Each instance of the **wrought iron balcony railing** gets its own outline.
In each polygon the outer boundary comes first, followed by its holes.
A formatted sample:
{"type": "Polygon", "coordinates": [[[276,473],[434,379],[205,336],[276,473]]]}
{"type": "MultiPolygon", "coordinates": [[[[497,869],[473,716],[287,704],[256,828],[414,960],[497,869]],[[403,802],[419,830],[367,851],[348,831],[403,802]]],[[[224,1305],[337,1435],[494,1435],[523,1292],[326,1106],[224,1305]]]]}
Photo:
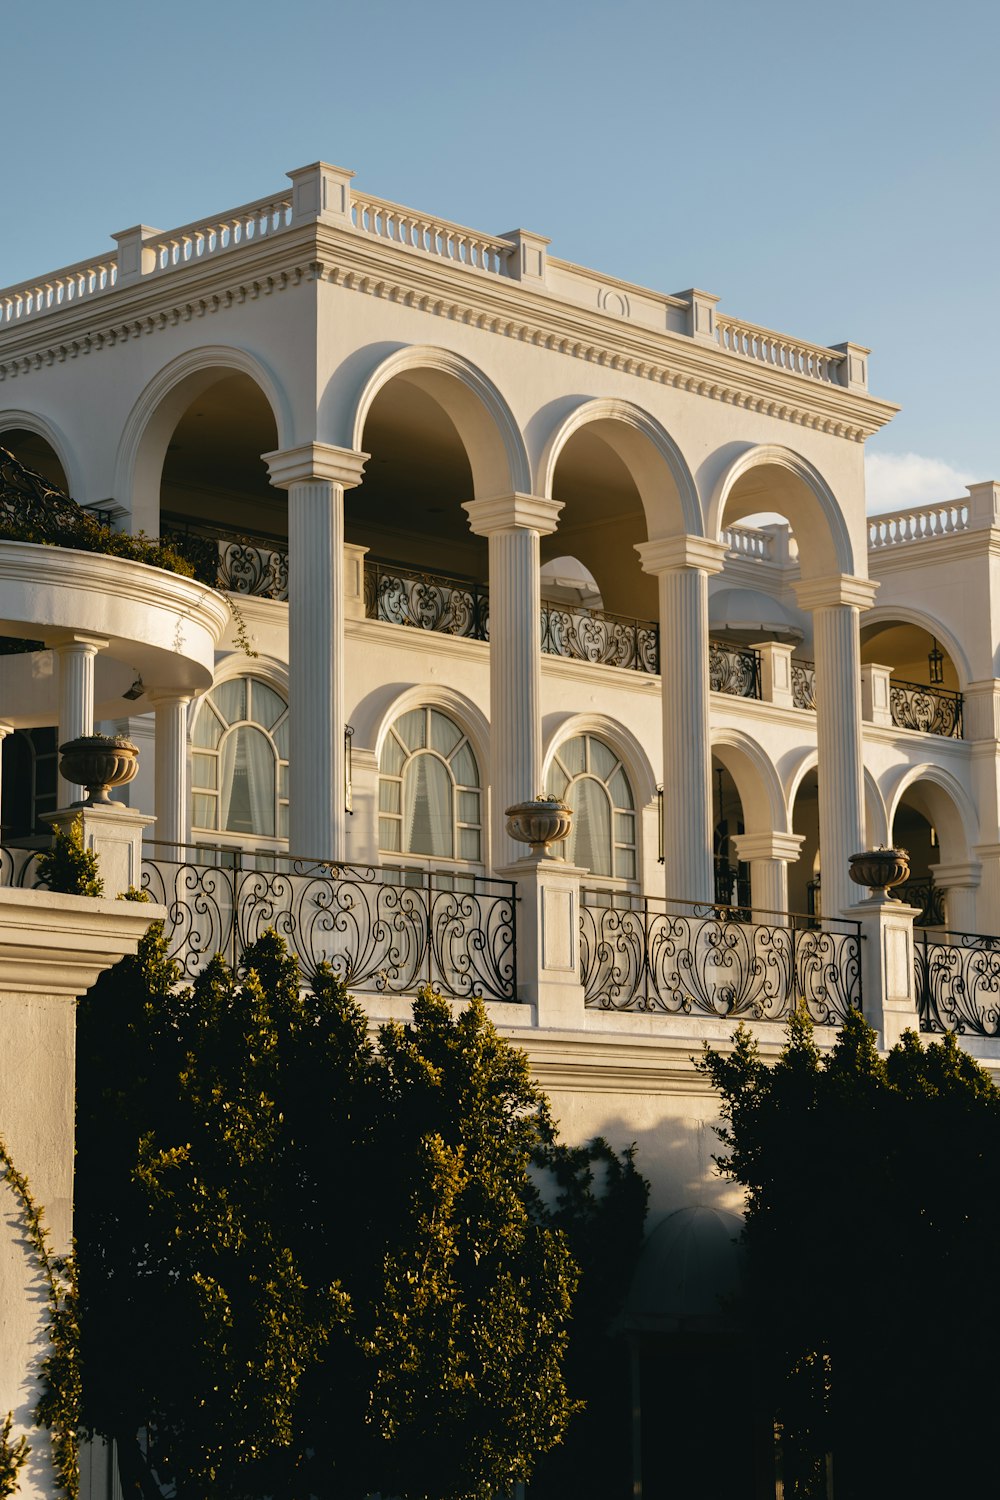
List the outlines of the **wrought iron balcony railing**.
{"type": "Polygon", "coordinates": [[[774,925],[749,920],[732,908],[635,897],[614,905],[600,905],[588,898],[581,908],[581,977],[587,1007],[609,1010],[782,1021],[803,998],[816,1024],[840,1025],[850,1009],[861,1006],[860,928],[858,922],[836,919],[819,923],[805,916],[758,913],[777,917],[774,925]]]}
{"type": "Polygon", "coordinates": [[[710,686],[712,691],[734,696],[759,700],[761,696],[761,661],[760,652],[752,648],[738,647],[711,639],[709,649],[709,668],[710,686]]]}
{"type": "Polygon", "coordinates": [[[893,724],[898,727],[945,737],[962,739],[963,735],[963,694],[935,686],[928,686],[892,679],[890,683],[890,708],[893,724]]]}
{"type": "Polygon", "coordinates": [[[161,528],[164,539],[168,539],[195,567],[198,578],[228,592],[268,599],[286,601],[288,597],[288,548],[276,539],[243,535],[235,536],[230,532],[204,524],[192,525],[186,522],[169,521],[161,528]]]}
{"type": "Polygon", "coordinates": [[[1000,938],[968,933],[930,932],[925,929],[914,934],[914,975],[921,1031],[933,1033],[950,1032],[991,1037],[1000,1036],[1000,938]]]}
{"type": "Polygon", "coordinates": [[[484,641],[489,639],[489,606],[488,589],[472,580],[427,573],[404,566],[366,559],[364,569],[365,614],[369,618],[465,638],[484,641]]]}
{"type": "Polygon", "coordinates": [[[793,701],[795,707],[808,710],[816,710],[816,682],[815,663],[793,659],[791,663],[791,678],[793,701]]]}
{"type": "Polygon", "coordinates": [[[409,868],[405,871],[343,865],[275,853],[256,854],[239,850],[151,843],[145,844],[141,883],[153,900],[168,907],[169,955],[179,963],[184,979],[191,979],[219,951],[234,965],[268,927],[276,930],[296,953],[303,978],[309,979],[324,962],[356,993],[412,994],[425,982],[450,997],[516,1001],[515,943],[515,887],[511,882],[475,876],[444,877],[409,868]]]}

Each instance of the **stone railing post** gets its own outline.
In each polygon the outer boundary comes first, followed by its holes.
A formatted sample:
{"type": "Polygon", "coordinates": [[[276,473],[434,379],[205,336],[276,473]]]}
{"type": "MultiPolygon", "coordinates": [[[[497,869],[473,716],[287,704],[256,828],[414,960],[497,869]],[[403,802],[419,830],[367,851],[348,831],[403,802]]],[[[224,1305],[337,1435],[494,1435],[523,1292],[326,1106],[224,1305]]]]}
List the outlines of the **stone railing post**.
{"type": "Polygon", "coordinates": [[[760,652],[761,672],[761,701],[784,707],[793,707],[793,694],[791,674],[791,661],[794,648],[791,644],[771,641],[758,644],[754,648],[760,652]]]}
{"type": "MultiPolygon", "coordinates": [[[[74,1157],[75,1039],[76,1001],[102,973],[124,956],[133,953],[150,922],[167,917],[165,907],[53,894],[47,891],[1,888],[0,897],[0,1132],[16,1168],[28,1178],[35,1201],[44,1208],[54,1253],[65,1256],[71,1246],[74,1157]]],[[[0,1304],[3,1335],[0,1339],[0,1402],[14,1413],[12,1439],[25,1435],[32,1449],[16,1493],[25,1500],[48,1500],[63,1494],[52,1471],[48,1431],[34,1425],[34,1409],[40,1393],[39,1363],[49,1348],[46,1304],[39,1292],[39,1272],[33,1253],[26,1247],[18,1204],[8,1183],[0,1180],[3,1208],[0,1242],[0,1304]]]]}
{"type": "Polygon", "coordinates": [[[863,776],[859,612],[871,605],[878,585],[868,580],[843,574],[821,579],[804,580],[794,586],[800,608],[812,610],[815,638],[820,845],[824,914],[838,916],[856,903],[856,889],[849,877],[849,858],[864,847],[865,831],[863,776]]]}
{"type": "Polygon", "coordinates": [[[511,242],[513,249],[508,260],[507,271],[509,276],[526,284],[541,287],[545,285],[546,277],[548,238],[520,228],[505,233],[500,237],[511,242]]]}
{"type": "Polygon", "coordinates": [[[708,576],[723,569],[726,544],[695,536],[680,536],[636,545],[644,571],[657,577],[659,582],[664,786],[663,805],[663,840],[666,897],[674,899],[710,903],[714,901],[713,838],[710,779],[708,576]]]}
{"type": "Polygon", "coordinates": [[[365,604],[365,591],[364,560],[369,550],[367,546],[344,543],[344,572],[343,577],[344,599],[344,614],[346,620],[364,619],[366,615],[365,604]]]}
{"type": "Polygon", "coordinates": [[[535,1007],[538,1028],[581,1029],[584,1015],[584,993],[580,978],[580,881],[588,872],[544,853],[531,852],[495,871],[500,878],[517,882],[517,998],[535,1007]]]}
{"type": "Polygon", "coordinates": [[[848,341],[830,346],[833,351],[842,355],[843,359],[840,367],[841,383],[850,391],[868,391],[868,357],[871,352],[869,348],[848,341]]]}
{"type": "Polygon", "coordinates": [[[136,282],[156,269],[156,253],[145,241],[158,237],[162,232],[145,225],[138,225],[111,235],[117,243],[118,276],[116,286],[122,287],[136,282]]]}
{"type": "Polygon", "coordinates": [[[320,162],[286,173],[293,185],[292,196],[292,226],[309,223],[327,223],[349,228],[351,224],[351,182],[355,175],[353,171],[320,162]]]}
{"type": "Polygon", "coordinates": [[[919,1031],[918,1000],[914,970],[914,919],[921,914],[919,909],[880,894],[844,909],[844,916],[860,921],[861,945],[862,996],[865,1018],[879,1034],[879,1046],[887,1050],[897,1043],[905,1030],[919,1031]]]}
{"type": "Polygon", "coordinates": [[[870,663],[862,665],[860,670],[861,686],[862,716],[864,721],[880,727],[892,727],[890,691],[891,674],[893,669],[887,666],[870,663]]]}
{"type": "Polygon", "coordinates": [[[344,673],[344,489],[359,485],[368,455],[319,443],[307,443],[297,448],[264,454],[272,484],[288,491],[289,567],[289,705],[290,747],[289,844],[291,852],[337,861],[346,858],[344,673]]]}
{"type": "Polygon", "coordinates": [[[464,503],[473,533],[488,537],[489,553],[491,731],[494,754],[491,795],[493,867],[512,865],[521,849],[506,831],[506,807],[532,799],[542,793],[540,561],[539,538],[555,531],[562,502],[516,493],[507,496],[464,503]]]}
{"type": "Polygon", "coordinates": [[[688,335],[698,342],[714,345],[718,343],[716,324],[716,309],[720,297],[696,288],[689,288],[674,295],[688,301],[688,335]]]}
{"type": "Polygon", "coordinates": [[[54,831],[67,829],[78,820],[81,824],[84,847],[97,856],[106,897],[116,897],[131,888],[141,888],[142,841],[145,830],[156,823],[156,818],[121,804],[112,802],[102,805],[68,808],[42,815],[42,821],[47,822],[54,831]]]}

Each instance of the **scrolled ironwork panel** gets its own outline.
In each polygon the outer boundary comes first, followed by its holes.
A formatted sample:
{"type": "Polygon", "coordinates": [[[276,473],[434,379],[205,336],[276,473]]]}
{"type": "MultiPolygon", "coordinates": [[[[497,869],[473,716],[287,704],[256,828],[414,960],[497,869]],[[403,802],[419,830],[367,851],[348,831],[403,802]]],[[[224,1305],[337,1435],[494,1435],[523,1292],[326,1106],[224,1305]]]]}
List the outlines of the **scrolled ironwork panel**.
{"type": "Polygon", "coordinates": [[[754,650],[732,647],[721,642],[711,641],[709,651],[709,674],[711,691],[751,699],[759,699],[761,695],[760,653],[754,650]]]}
{"type": "Polygon", "coordinates": [[[514,937],[515,909],[513,900],[464,891],[438,891],[431,893],[429,929],[432,983],[445,994],[462,1000],[477,995],[498,1000],[516,1001],[516,978],[514,962],[514,937]]]}
{"type": "Polygon", "coordinates": [[[793,703],[795,707],[808,710],[815,710],[817,705],[815,664],[809,662],[792,660],[791,665],[791,678],[793,703]]]}
{"type": "Polygon", "coordinates": [[[184,979],[191,979],[204,968],[214,954],[220,952],[230,959],[234,956],[236,873],[232,868],[157,859],[144,859],[142,866],[142,889],[148,892],[153,901],[168,908],[165,926],[168,942],[168,956],[178,963],[184,979]]]}
{"type": "Polygon", "coordinates": [[[372,562],[365,567],[365,603],[368,617],[430,631],[473,639],[488,640],[488,600],[485,591],[465,581],[372,562]]]}
{"type": "Polygon", "coordinates": [[[963,734],[962,695],[944,689],[905,682],[890,681],[890,710],[893,724],[898,727],[950,738],[961,738],[963,734]]]}
{"type": "Polygon", "coordinates": [[[925,933],[915,942],[914,963],[921,1031],[934,1033],[950,1032],[991,1037],[1000,1036],[1000,938],[983,935],[949,933],[931,940],[925,933]]]}
{"type": "Polygon", "coordinates": [[[616,1010],[649,1009],[645,982],[647,977],[645,916],[642,909],[622,910],[582,904],[580,915],[581,980],[585,994],[585,1005],[616,1010]]]}
{"type": "Polygon", "coordinates": [[[38,888],[38,864],[44,851],[5,846],[0,846],[0,887],[31,889],[38,888]]]}
{"type": "Polygon", "coordinates": [[[542,653],[588,662],[654,674],[659,670],[658,631],[654,623],[615,615],[603,611],[544,604],[541,616],[542,653]]]}
{"type": "Polygon", "coordinates": [[[817,1025],[840,1025],[846,1020],[850,1009],[861,1007],[861,967],[860,938],[857,933],[839,933],[816,929],[795,932],[795,968],[796,996],[804,999],[811,1018],[817,1025]]]}

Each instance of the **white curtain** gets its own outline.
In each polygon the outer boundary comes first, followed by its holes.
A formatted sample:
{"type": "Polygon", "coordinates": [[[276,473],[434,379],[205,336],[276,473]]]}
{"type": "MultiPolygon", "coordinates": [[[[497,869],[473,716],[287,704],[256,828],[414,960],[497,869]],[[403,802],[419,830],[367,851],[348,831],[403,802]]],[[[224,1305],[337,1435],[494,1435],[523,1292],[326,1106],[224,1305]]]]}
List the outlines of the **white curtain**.
{"type": "Polygon", "coordinates": [[[413,854],[452,858],[454,854],[454,822],[452,802],[453,787],[450,773],[442,761],[431,753],[417,753],[406,765],[403,778],[403,805],[404,851],[413,854]]]}
{"type": "Polygon", "coordinates": [[[613,874],[613,857],[611,833],[611,806],[604,786],[591,776],[582,777],[570,785],[567,800],[575,813],[567,853],[571,862],[595,874],[609,876],[613,874]]]}
{"type": "Polygon", "coordinates": [[[251,726],[244,725],[230,732],[223,741],[220,758],[220,772],[221,828],[226,831],[268,837],[275,836],[275,758],[271,744],[263,732],[251,726]]]}

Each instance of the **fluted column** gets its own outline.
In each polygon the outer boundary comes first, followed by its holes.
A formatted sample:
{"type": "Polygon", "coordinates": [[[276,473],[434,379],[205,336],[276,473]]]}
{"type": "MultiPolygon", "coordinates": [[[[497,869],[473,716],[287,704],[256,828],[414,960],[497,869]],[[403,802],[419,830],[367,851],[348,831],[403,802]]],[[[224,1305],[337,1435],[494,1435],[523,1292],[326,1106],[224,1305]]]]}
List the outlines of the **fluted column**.
{"type": "Polygon", "coordinates": [[[289,569],[289,672],[290,676],[289,841],[291,852],[340,861],[346,856],[344,675],[345,671],[343,565],[344,530],[343,491],[360,483],[367,455],[318,443],[309,443],[297,448],[263,455],[273,485],[288,491],[289,569]]]}
{"type": "MultiPolygon", "coordinates": [[[[58,661],[59,703],[58,744],[93,733],[94,727],[95,660],[99,651],[108,647],[108,640],[75,632],[49,641],[58,661]]],[[[68,803],[85,800],[86,788],[65,782],[65,790],[60,793],[57,801],[68,803]]]]}
{"type": "Polygon", "coordinates": [[[663,757],[663,842],[666,896],[670,899],[712,903],[714,898],[709,682],[708,577],[723,568],[725,545],[691,535],[647,542],[637,546],[644,571],[658,577],[659,584],[663,757]]]}
{"type": "Polygon", "coordinates": [[[804,836],[777,832],[737,834],[731,840],[740,861],[750,865],[751,895],[753,920],[771,926],[788,924],[788,865],[798,859],[804,836]]]}
{"type": "MultiPolygon", "coordinates": [[[[181,847],[188,842],[188,751],[187,712],[190,696],[151,693],[150,697],[155,710],[155,806],[156,822],[154,837],[159,844],[170,843],[181,847]]],[[[161,849],[164,858],[171,857],[161,849]]]]}
{"type": "Polygon", "coordinates": [[[859,611],[871,606],[878,584],[845,574],[824,579],[804,581],[794,587],[800,608],[812,610],[816,672],[820,857],[824,916],[840,916],[857,901],[857,888],[849,877],[849,856],[865,847],[859,611]]]}
{"type": "Polygon", "coordinates": [[[465,503],[473,533],[489,538],[491,740],[493,751],[491,811],[492,861],[494,868],[510,864],[524,852],[507,834],[504,812],[510,804],[530,799],[542,791],[541,674],[540,536],[554,532],[562,503],[519,493],[503,497],[465,503]]]}

